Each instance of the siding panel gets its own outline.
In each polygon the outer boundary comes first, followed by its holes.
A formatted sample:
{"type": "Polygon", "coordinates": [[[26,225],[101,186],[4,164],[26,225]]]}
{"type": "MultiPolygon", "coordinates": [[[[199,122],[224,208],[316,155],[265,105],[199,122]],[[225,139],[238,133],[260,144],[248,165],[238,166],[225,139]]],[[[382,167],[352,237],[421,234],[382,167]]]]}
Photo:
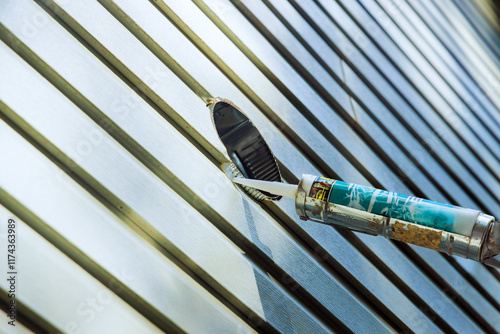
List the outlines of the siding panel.
{"type": "Polygon", "coordinates": [[[500,214],[500,103],[495,88],[500,76],[496,30],[472,3],[374,0],[347,1],[273,0],[258,1],[216,0],[175,1],[87,0],[0,0],[0,157],[0,190],[0,219],[18,216],[22,286],[19,312],[29,329],[72,332],[73,320],[84,331],[229,333],[252,332],[415,332],[419,333],[500,331],[499,273],[467,260],[447,258],[435,252],[298,219],[292,201],[257,203],[235,188],[219,166],[229,159],[212,125],[206,103],[217,96],[231,99],[249,116],[272,148],[287,182],[297,182],[302,173],[324,175],[500,214]],[[92,321],[83,321],[80,314],[61,311],[79,308],[83,299],[104,291],[114,301],[92,321]],[[60,271],[60,285],[50,281],[60,271]],[[38,295],[42,283],[50,289],[38,295]]]}

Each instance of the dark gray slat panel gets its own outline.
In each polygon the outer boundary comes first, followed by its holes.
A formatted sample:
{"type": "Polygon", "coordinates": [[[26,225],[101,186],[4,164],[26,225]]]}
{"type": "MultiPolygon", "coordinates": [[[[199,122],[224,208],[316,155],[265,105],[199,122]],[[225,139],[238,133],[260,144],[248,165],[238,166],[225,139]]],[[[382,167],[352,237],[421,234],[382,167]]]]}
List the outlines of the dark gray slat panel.
{"type": "MultiPolygon", "coordinates": [[[[366,281],[363,277],[363,280],[370,284],[367,284],[369,288],[373,288],[377,284],[373,284],[375,280],[380,284],[384,283],[384,280],[380,278],[382,277],[376,272],[375,272],[371,274],[373,276],[371,280],[366,281]]],[[[331,244],[334,244],[340,246],[339,242],[343,242],[342,245],[348,246],[350,244],[346,244],[345,241],[341,240],[332,240],[331,244]]],[[[324,228],[321,233],[318,230],[317,234],[320,234],[324,236],[331,234],[332,233],[324,233],[326,232],[333,231],[331,230],[327,230],[323,227],[324,228]]],[[[364,270],[368,270],[366,262],[361,257],[358,263],[362,263],[366,266],[363,266],[364,270]]],[[[354,256],[358,257],[356,252],[354,250],[350,250],[355,252],[355,254],[351,254],[350,257],[354,256]]],[[[392,293],[390,289],[386,290],[385,289],[386,293],[392,293]]],[[[289,212],[294,212],[293,208],[290,208],[289,212]]],[[[419,317],[414,313],[412,312],[417,319],[419,317]]],[[[353,269],[352,265],[348,267],[353,269]]],[[[378,288],[380,291],[380,286],[378,288]]],[[[384,300],[386,300],[387,301],[388,300],[384,298],[384,300]]],[[[346,251],[345,248],[344,251],[346,251]]],[[[400,300],[403,301],[405,300],[400,300]]]]}
{"type": "MultiPolygon", "coordinates": [[[[102,330],[112,332],[132,333],[139,331],[146,333],[161,333],[160,329],[155,326],[115,294],[111,289],[94,278],[27,225],[2,206],[0,206],[0,216],[2,223],[1,244],[7,246],[7,219],[14,219],[15,223],[16,243],[16,302],[37,312],[39,316],[52,325],[58,332],[76,332],[80,331],[95,332],[102,330]]],[[[18,156],[9,154],[6,149],[5,142],[10,144],[17,149],[17,144],[5,137],[4,127],[5,123],[1,122],[2,132],[2,155],[18,161],[27,161],[18,156]]],[[[15,327],[11,327],[4,333],[17,333],[24,332],[24,328],[17,323],[15,327]]],[[[0,285],[3,291],[10,291],[8,279],[2,279],[0,285]]],[[[0,262],[3,268],[7,268],[7,256],[3,256],[0,262]]],[[[15,161],[9,160],[15,165],[15,161]]],[[[4,323],[8,322],[3,318],[4,323]]]]}
{"type": "MultiPolygon", "coordinates": [[[[287,272],[291,272],[293,277],[297,277],[299,282],[308,287],[312,290],[318,288],[312,286],[312,282],[306,277],[304,273],[316,275],[316,279],[321,281],[321,285],[330,287],[329,291],[333,294],[337,292],[337,296],[345,296],[342,286],[331,286],[336,284],[326,271],[312,261],[307,255],[301,260],[301,254],[306,254],[297,245],[292,243],[288,236],[277,226],[267,218],[267,216],[257,209],[253,203],[249,204],[248,208],[245,208],[246,202],[242,203],[234,203],[234,201],[229,201],[229,203],[218,202],[213,204],[218,206],[217,208],[207,205],[203,208],[206,212],[213,211],[212,216],[215,220],[223,220],[227,222],[226,224],[239,224],[237,228],[244,234],[243,238],[248,242],[257,236],[252,235],[252,230],[249,231],[248,223],[240,213],[247,211],[256,218],[254,219],[258,231],[265,231],[265,235],[260,236],[260,240],[254,241],[260,243],[255,247],[261,247],[261,251],[270,254],[272,251],[273,261],[278,265],[284,265],[287,272]],[[296,257],[290,255],[292,250],[299,253],[296,257]],[[272,238],[278,238],[279,242],[277,242],[272,238]],[[222,218],[217,212],[221,212],[222,218]],[[301,268],[302,264],[307,268],[301,268]],[[288,251],[285,257],[284,252],[288,251]]],[[[195,166],[205,172],[199,171],[192,173],[183,165],[179,165],[172,161],[171,154],[167,154],[163,149],[158,147],[157,138],[168,138],[164,133],[160,133],[154,137],[153,130],[161,131],[161,117],[156,114],[150,107],[148,113],[157,118],[145,120],[142,116],[138,119],[119,120],[120,127],[127,123],[127,129],[136,133],[132,137],[136,139],[151,135],[148,140],[150,141],[147,147],[155,152],[156,156],[161,156],[163,165],[161,169],[174,163],[174,167],[178,169],[176,172],[186,176],[182,178],[185,183],[176,181],[178,186],[186,187],[188,184],[188,188],[182,191],[189,192],[188,196],[192,196],[191,200],[194,198],[198,208],[204,204],[200,204],[203,200],[204,203],[213,202],[213,194],[207,190],[205,183],[216,185],[220,183],[229,184],[229,192],[236,192],[229,181],[226,177],[222,175],[218,169],[212,165],[206,166],[195,166]],[[147,134],[138,132],[137,125],[142,124],[147,121],[150,123],[147,127],[149,129],[147,134]],[[203,195],[203,198],[195,197],[196,193],[190,193],[189,188],[198,192],[199,196],[203,195]],[[222,177],[216,182],[210,182],[210,177],[222,177]],[[204,179],[206,172],[211,176],[207,179],[204,179]]],[[[110,78],[110,71],[101,71],[99,78],[91,78],[89,70],[89,64],[95,63],[96,68],[104,68],[104,66],[87,55],[83,64],[86,64],[80,68],[86,68],[86,76],[73,78],[78,86],[85,89],[84,85],[87,79],[93,90],[86,90],[87,97],[94,96],[97,100],[101,99],[98,104],[107,110],[110,108],[109,102],[116,99],[109,97],[109,91],[111,86],[116,86],[110,78]],[[101,89],[95,90],[98,84],[102,85],[103,89],[106,87],[106,95],[101,95],[101,89]],[[77,83],[81,80],[81,84],[77,83]]],[[[355,317],[362,314],[366,317],[365,322],[383,331],[382,324],[369,313],[365,312],[363,306],[349,296],[347,296],[343,303],[349,303],[349,298],[355,310],[355,317]]],[[[41,34],[37,35],[37,40],[49,37],[60,41],[60,45],[71,45],[71,39],[54,28],[47,32],[46,36],[41,34]]],[[[77,62],[84,52],[74,53],[70,53],[71,49],[66,49],[65,53],[68,58],[71,54],[71,69],[74,71],[77,62]]],[[[337,307],[328,303],[334,303],[335,297],[326,295],[321,290],[322,296],[319,297],[330,307],[337,307]]],[[[58,66],[58,69],[66,73],[70,78],[73,74],[59,64],[53,64],[58,66]]],[[[178,89],[183,89],[187,92],[189,91],[186,86],[184,89],[181,85],[178,89]]],[[[138,100],[137,110],[139,105],[147,106],[143,101],[140,105],[138,100]]],[[[340,312],[345,312],[345,304],[340,312]]],[[[171,176],[164,173],[165,179],[171,176]]],[[[92,14],[97,15],[98,11],[93,11],[92,14]]],[[[350,319],[345,319],[346,323],[349,323],[350,319]]],[[[162,217],[169,216],[166,212],[162,217]]],[[[185,162],[188,166],[190,160],[185,162]]],[[[319,292],[311,291],[317,295],[319,292]]],[[[359,322],[354,325],[359,327],[359,322]]],[[[119,79],[113,79],[119,83],[119,79]]],[[[122,82],[121,86],[126,87],[122,82]]],[[[48,30],[47,26],[44,31],[48,30]]],[[[119,42],[123,42],[122,38],[119,42]]],[[[119,118],[115,115],[112,116],[119,118]]]]}
{"type": "MultiPolygon", "coordinates": [[[[360,6],[353,2],[343,2],[354,17],[358,18],[358,24],[363,25],[370,35],[380,39],[379,44],[386,48],[392,48],[397,47],[412,60],[415,65],[419,65],[419,70],[436,86],[443,87],[448,85],[447,95],[454,94],[449,100],[455,100],[460,97],[460,103],[451,103],[454,109],[466,109],[461,112],[463,117],[473,130],[480,131],[477,123],[481,122],[481,126],[489,130],[493,139],[497,141],[497,146],[500,135],[500,123],[496,123],[489,115],[493,112],[499,112],[496,108],[485,110],[483,105],[478,105],[477,99],[460,82],[456,76],[448,69],[447,64],[442,61],[437,55],[433,54],[427,45],[423,45],[419,48],[412,43],[414,39],[420,40],[420,34],[415,31],[405,36],[391,19],[374,1],[366,0],[362,0],[361,3],[380,25],[378,27],[372,18],[366,19],[367,15],[363,11],[360,6]],[[394,43],[385,43],[384,34],[390,37],[394,43]],[[430,65],[433,70],[428,70],[430,65]],[[439,75],[438,79],[435,75],[439,75]]],[[[395,15],[394,19],[398,19],[399,15],[395,15]]],[[[469,85],[473,83],[469,78],[469,85]]]]}
{"type": "MultiPolygon", "coordinates": [[[[460,65],[475,81],[488,95],[497,106],[500,106],[500,97],[495,92],[500,86],[500,80],[499,76],[494,74],[467,48],[462,48],[462,46],[454,40],[453,34],[453,30],[449,31],[448,27],[444,26],[443,20],[435,18],[435,13],[428,12],[427,6],[422,6],[419,2],[415,1],[407,4],[411,7],[409,15],[413,12],[419,16],[419,19],[423,20],[436,37],[451,54],[458,59],[460,65]]],[[[406,4],[402,3],[402,9],[406,4]]]]}
{"type": "Polygon", "coordinates": [[[437,93],[411,64],[407,63],[405,67],[399,69],[390,62],[375,45],[366,36],[340,6],[335,2],[320,0],[319,2],[325,11],[347,34],[352,34],[355,38],[356,45],[367,54],[374,63],[389,76],[394,75],[401,80],[396,83],[400,85],[403,80],[405,85],[409,83],[402,73],[410,77],[416,76],[412,84],[407,87],[414,92],[420,89],[422,90],[416,94],[421,101],[420,102],[431,108],[425,108],[425,112],[421,115],[430,122],[439,120],[441,126],[450,127],[471,149],[467,151],[473,153],[472,160],[475,154],[482,159],[483,164],[475,167],[483,171],[477,176],[483,179],[484,183],[489,186],[490,182],[500,185],[497,178],[500,178],[500,163],[471,132],[466,125],[453,111],[437,93]],[[489,166],[490,173],[484,167],[489,166]],[[492,174],[497,177],[490,176],[492,174]]]}
{"type": "Polygon", "coordinates": [[[470,47],[477,50],[482,59],[490,60],[494,66],[498,67],[500,64],[500,59],[498,59],[500,55],[498,52],[498,47],[490,45],[483,39],[477,33],[459,10],[453,1],[444,1],[437,3],[436,1],[435,6],[443,16],[447,22],[449,24],[454,27],[457,34],[459,34],[463,43],[467,43],[470,47]]]}
{"type": "MultiPolygon", "coordinates": [[[[372,14],[376,18],[386,15],[380,11],[385,10],[403,32],[428,59],[433,59],[432,63],[439,69],[447,73],[451,77],[455,76],[458,80],[451,80],[450,83],[464,88],[474,97],[466,101],[473,109],[480,108],[485,108],[490,121],[500,125],[500,115],[497,115],[498,107],[493,103],[476,83],[457,62],[453,55],[448,52],[435,37],[425,24],[419,20],[409,21],[402,11],[402,6],[409,6],[403,3],[400,7],[393,6],[389,0],[378,1],[379,6],[373,5],[368,6],[364,1],[362,3],[372,14]]],[[[379,20],[379,23],[384,27],[388,24],[386,20],[379,20]]]]}
{"type": "Polygon", "coordinates": [[[500,56],[498,46],[498,32],[494,30],[489,21],[482,14],[477,6],[467,1],[452,1],[454,5],[458,8],[462,16],[464,16],[478,37],[482,38],[488,45],[491,48],[495,50],[497,59],[500,56]]]}
{"type": "MultiPolygon", "coordinates": [[[[77,152],[82,140],[88,144],[86,134],[90,133],[94,140],[98,138],[98,143],[92,142],[92,154],[81,157],[79,165],[90,173],[86,174],[76,167],[76,172],[94,186],[99,187],[96,183],[110,187],[110,182],[114,182],[113,189],[121,198],[107,197],[131,216],[143,214],[151,224],[144,222],[140,224],[143,229],[151,230],[152,236],[163,246],[168,248],[184,262],[195,262],[194,270],[212,285],[220,291],[219,285],[228,290],[232,301],[246,304],[247,315],[255,321],[267,319],[281,331],[300,332],[307,328],[312,328],[316,331],[327,332],[307,311],[261,271],[250,263],[243,254],[227,241],[218,230],[191,208],[149,171],[132,158],[115,142],[82,113],[52,87],[52,93],[49,100],[36,102],[47,109],[43,114],[30,114],[35,108],[16,109],[25,117],[25,121],[39,131],[43,130],[44,140],[52,140],[54,145],[62,150],[60,159],[71,164],[68,153],[77,152]],[[64,123],[55,124],[51,121],[47,123],[47,119],[65,119],[64,123]],[[292,319],[297,319],[297,324],[281,317],[288,315],[292,319]],[[99,181],[92,180],[92,175],[99,176],[99,181]],[[155,200],[143,201],[150,196],[154,196],[155,200]],[[288,310],[283,316],[282,308],[288,310]],[[126,175],[122,173],[131,173],[132,177],[126,175]],[[167,222],[164,217],[170,218],[167,222]]],[[[192,159],[201,154],[193,148],[181,146],[186,142],[178,133],[164,133],[159,138],[167,138],[180,145],[179,152],[166,152],[161,148],[168,159],[173,155],[185,154],[192,159]]],[[[147,137],[139,122],[133,119],[133,125],[147,137]]],[[[238,198],[241,197],[226,178],[222,175],[238,198]]],[[[108,96],[112,97],[113,85],[107,85],[108,96]]],[[[34,91],[37,86],[44,87],[37,81],[29,91],[34,91]]],[[[215,332],[236,330],[213,328],[215,332]]],[[[165,122],[153,111],[157,117],[155,123],[165,122]]],[[[215,166],[208,172],[220,174],[215,166]]],[[[20,94],[6,94],[11,98],[20,97],[20,94]]],[[[213,321],[218,321],[222,327],[224,322],[213,316],[213,321]]],[[[25,80],[20,80],[17,86],[21,89],[25,80]]],[[[93,68],[88,66],[87,71],[89,76],[93,68]]],[[[159,140],[152,138],[157,146],[159,140]]],[[[13,73],[23,73],[18,69],[13,73]]],[[[128,89],[130,94],[134,94],[132,90],[128,89]]],[[[203,173],[197,171],[201,178],[203,173]]],[[[338,294],[343,292],[334,289],[338,294]]],[[[203,184],[198,178],[196,182],[203,184]]],[[[87,209],[92,212],[97,210],[87,209]]]]}
{"type": "MultiPolygon", "coordinates": [[[[469,195],[474,197],[480,202],[485,201],[487,209],[493,214],[499,215],[498,206],[489,195],[462,164],[449,150],[437,136],[429,130],[428,125],[421,120],[414,111],[394,89],[367,60],[346,37],[326,16],[314,3],[296,2],[296,8],[302,10],[304,15],[317,18],[319,24],[317,28],[329,42],[332,47],[338,46],[346,59],[354,65],[353,69],[359,70],[365,80],[371,83],[372,87],[376,87],[378,94],[386,99],[386,103],[392,105],[397,117],[403,119],[410,125],[406,127],[417,133],[434,156],[441,159],[443,166],[448,165],[456,180],[464,189],[468,189],[469,195]],[[461,180],[466,176],[466,182],[461,180]]],[[[445,128],[438,128],[443,139],[456,151],[462,154],[468,151],[458,139],[445,128]]],[[[479,164],[469,158],[466,163],[471,163],[479,169],[479,164]]],[[[404,87],[400,93],[410,93],[410,88],[404,87]]],[[[423,107],[416,102],[413,106],[423,107]]],[[[313,20],[308,22],[314,24],[313,20]]]]}
{"type": "MultiPolygon", "coordinates": [[[[317,79],[317,84],[327,87],[332,79],[326,80],[324,78],[330,75],[308,52],[295,38],[287,29],[262,2],[250,1],[243,1],[240,6],[242,11],[250,11],[255,16],[253,24],[257,26],[262,26],[265,21],[265,29],[269,29],[267,38],[276,38],[285,52],[293,53],[294,59],[288,60],[293,63],[295,61],[305,66],[304,70],[317,79]],[[315,73],[320,73],[323,77],[317,77],[315,73]]],[[[416,169],[406,155],[398,148],[387,134],[386,129],[382,129],[366,114],[365,110],[358,108],[352,117],[352,121],[365,132],[366,142],[374,142],[382,151],[379,155],[386,154],[389,165],[400,167],[403,173],[408,173],[405,175],[401,175],[402,179],[412,183],[415,188],[415,184],[422,183],[423,187],[429,190],[429,197],[431,193],[439,200],[446,201],[437,188],[422,175],[420,171],[416,169]],[[406,175],[412,174],[412,180],[406,175]]],[[[332,111],[326,110],[317,110],[316,112],[323,121],[328,124],[333,124],[329,120],[328,114],[332,111]]],[[[342,77],[342,69],[338,69],[330,68],[338,77],[342,77]]],[[[334,58],[338,56],[330,50],[329,58],[334,58]]],[[[295,11],[292,7],[288,11],[295,11]]],[[[333,99],[335,96],[329,96],[333,99]]]]}
{"type": "MultiPolygon", "coordinates": [[[[349,1],[341,1],[346,10],[350,13],[378,48],[383,51],[388,58],[392,60],[396,67],[406,75],[410,82],[421,91],[433,106],[446,118],[446,115],[458,115],[463,122],[457,125],[461,132],[466,125],[471,131],[464,134],[465,138],[474,135],[488,148],[494,158],[499,159],[499,148],[497,133],[500,128],[489,122],[481,121],[483,111],[479,109],[472,110],[465,102],[467,97],[459,94],[449,81],[454,81],[449,78],[443,78],[438,70],[431,65],[432,60],[427,60],[401,33],[397,28],[391,27],[380,29],[374,21],[357,2],[349,1]]],[[[345,29],[350,31],[353,29],[345,26],[345,29]]],[[[346,21],[339,20],[344,26],[346,21]]],[[[356,30],[355,34],[364,33],[356,30]]],[[[478,147],[479,142],[473,146],[478,147]]],[[[392,23],[387,19],[387,24],[392,23]]]]}

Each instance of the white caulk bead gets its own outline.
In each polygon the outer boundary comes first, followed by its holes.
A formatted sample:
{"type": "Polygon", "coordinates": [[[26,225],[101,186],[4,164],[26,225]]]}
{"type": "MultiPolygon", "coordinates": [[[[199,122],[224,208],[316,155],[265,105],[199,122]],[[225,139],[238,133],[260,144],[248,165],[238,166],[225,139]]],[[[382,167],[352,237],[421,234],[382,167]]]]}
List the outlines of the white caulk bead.
{"type": "Polygon", "coordinates": [[[297,185],[288,184],[279,182],[274,182],[258,180],[250,179],[238,178],[234,178],[233,182],[254,188],[271,193],[272,194],[279,195],[295,199],[297,189],[297,185]]]}

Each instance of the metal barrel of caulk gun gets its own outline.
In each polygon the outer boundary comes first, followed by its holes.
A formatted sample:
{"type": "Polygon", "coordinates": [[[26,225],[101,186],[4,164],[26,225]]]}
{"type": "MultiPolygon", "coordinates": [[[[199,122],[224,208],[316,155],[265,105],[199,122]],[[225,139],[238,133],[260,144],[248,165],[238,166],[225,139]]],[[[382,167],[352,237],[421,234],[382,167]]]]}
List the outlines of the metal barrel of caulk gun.
{"type": "Polygon", "coordinates": [[[250,180],[233,180],[238,183],[275,193],[279,195],[295,198],[296,210],[301,219],[314,221],[326,224],[343,227],[356,231],[388,238],[428,248],[448,254],[467,258],[500,268],[500,223],[493,217],[474,210],[431,201],[327,178],[304,174],[298,186],[279,183],[250,180]]]}

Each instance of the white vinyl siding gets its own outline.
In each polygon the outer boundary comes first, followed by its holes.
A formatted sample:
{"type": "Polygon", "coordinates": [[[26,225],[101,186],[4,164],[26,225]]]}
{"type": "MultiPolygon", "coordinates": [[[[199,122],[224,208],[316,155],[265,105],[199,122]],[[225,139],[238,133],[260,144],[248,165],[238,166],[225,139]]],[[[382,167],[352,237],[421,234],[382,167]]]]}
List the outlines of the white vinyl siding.
{"type": "MultiPolygon", "coordinates": [[[[500,332],[500,272],[471,261],[450,257],[425,249],[298,219],[292,200],[257,203],[236,188],[219,166],[230,159],[213,126],[207,103],[217,96],[231,100],[252,120],[277,158],[285,182],[296,183],[304,173],[321,175],[480,210],[500,218],[500,60],[499,33],[484,11],[489,1],[367,0],[0,0],[0,245],[5,245],[7,219],[18,222],[19,308],[19,332],[143,333],[156,332],[224,333],[279,332],[285,333],[500,332]]],[[[0,300],[8,304],[6,280],[0,284],[0,300]]],[[[0,330],[12,330],[3,319],[0,330]]]]}

